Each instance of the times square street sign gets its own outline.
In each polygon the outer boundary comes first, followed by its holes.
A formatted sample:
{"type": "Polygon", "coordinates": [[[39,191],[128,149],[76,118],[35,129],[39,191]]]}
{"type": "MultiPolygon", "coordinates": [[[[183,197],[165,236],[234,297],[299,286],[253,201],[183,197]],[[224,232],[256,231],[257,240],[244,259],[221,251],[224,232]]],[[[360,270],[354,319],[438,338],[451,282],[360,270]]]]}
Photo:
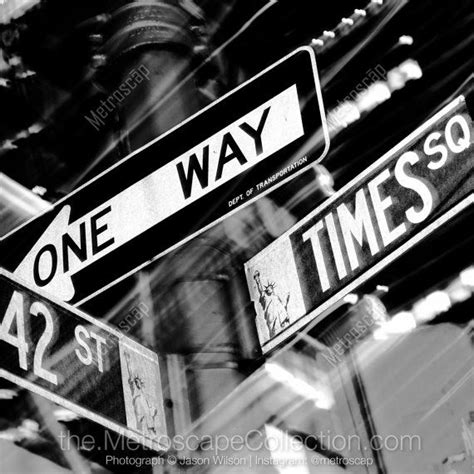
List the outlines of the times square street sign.
{"type": "Polygon", "coordinates": [[[115,329],[88,315],[33,288],[5,270],[0,270],[0,377],[42,396],[68,409],[105,427],[159,452],[166,451],[166,428],[159,363],[157,355],[115,329]]]}
{"type": "Polygon", "coordinates": [[[339,304],[344,297],[412,247],[472,205],[474,201],[474,184],[473,121],[468,109],[465,96],[461,95],[451,102],[401,142],[279,238],[245,264],[246,277],[250,294],[255,306],[257,327],[262,351],[266,353],[282,343],[308,323],[323,319],[334,305],[339,304]]]}
{"type": "Polygon", "coordinates": [[[0,265],[32,285],[74,305],[79,305],[156,259],[175,249],[212,226],[291,179],[322,159],[328,150],[329,142],[314,53],[308,46],[298,49],[166,133],[134,152],[123,160],[56,203],[51,209],[12,232],[0,241],[0,265]]]}

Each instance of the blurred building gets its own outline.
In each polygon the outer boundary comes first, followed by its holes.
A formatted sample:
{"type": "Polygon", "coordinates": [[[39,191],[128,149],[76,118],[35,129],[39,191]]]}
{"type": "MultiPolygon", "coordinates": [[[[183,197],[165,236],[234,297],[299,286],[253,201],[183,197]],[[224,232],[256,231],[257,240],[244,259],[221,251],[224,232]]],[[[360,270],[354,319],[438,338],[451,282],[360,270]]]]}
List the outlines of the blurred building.
{"type": "Polygon", "coordinates": [[[103,428],[0,380],[0,432],[6,472],[157,472],[386,473],[405,472],[469,473],[473,463],[473,356],[474,262],[471,208],[364,283],[351,297],[339,302],[322,322],[309,325],[268,355],[262,355],[257,333],[255,311],[244,276],[244,264],[427,120],[462,89],[474,71],[473,1],[393,0],[336,2],[212,0],[88,1],[83,2],[0,0],[0,222],[2,236],[161,134],[301,45],[311,45],[316,54],[331,140],[330,152],[322,163],[86,303],[80,309],[119,328],[160,355],[168,436],[193,436],[201,442],[177,452],[178,464],[134,465],[108,461],[106,456],[149,458],[158,454],[148,451],[112,450],[99,444],[88,450],[79,444],[65,449],[58,440],[63,433],[104,440],[103,428]],[[146,78],[97,119],[96,110],[135,71],[146,71],[146,78]],[[363,335],[352,340],[336,361],[327,352],[367,314],[374,321],[363,335]],[[223,440],[242,435],[248,442],[237,448],[211,445],[219,435],[223,440]],[[149,310],[149,316],[135,320],[129,313],[142,302],[149,310]],[[17,445],[9,451],[6,442],[17,445]]]}

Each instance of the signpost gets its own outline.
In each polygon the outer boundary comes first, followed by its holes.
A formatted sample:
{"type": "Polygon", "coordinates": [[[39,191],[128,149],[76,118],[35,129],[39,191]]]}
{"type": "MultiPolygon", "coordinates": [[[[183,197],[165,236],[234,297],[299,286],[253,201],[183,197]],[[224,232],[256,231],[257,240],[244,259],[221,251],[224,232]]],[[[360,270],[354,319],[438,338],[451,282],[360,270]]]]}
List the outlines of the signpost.
{"type": "Polygon", "coordinates": [[[281,343],[310,321],[323,318],[325,312],[345,296],[416,244],[474,203],[474,191],[473,120],[469,113],[464,96],[459,96],[424,124],[273,243],[246,263],[245,268],[249,290],[256,309],[259,338],[264,354],[281,343]]]}
{"type": "Polygon", "coordinates": [[[133,153],[122,161],[55,204],[52,209],[6,236],[0,244],[1,265],[38,288],[45,290],[61,299],[78,305],[152,261],[176,248],[223,219],[289,180],[323,158],[328,149],[329,144],[314,54],[311,48],[303,46],[168,132],[133,153]]]}
{"type": "Polygon", "coordinates": [[[55,301],[30,287],[8,272],[0,268],[0,352],[2,356],[0,363],[0,377],[38,394],[76,413],[155,450],[162,451],[166,449],[166,428],[158,355],[124,336],[120,332],[66,304],[55,301]]]}

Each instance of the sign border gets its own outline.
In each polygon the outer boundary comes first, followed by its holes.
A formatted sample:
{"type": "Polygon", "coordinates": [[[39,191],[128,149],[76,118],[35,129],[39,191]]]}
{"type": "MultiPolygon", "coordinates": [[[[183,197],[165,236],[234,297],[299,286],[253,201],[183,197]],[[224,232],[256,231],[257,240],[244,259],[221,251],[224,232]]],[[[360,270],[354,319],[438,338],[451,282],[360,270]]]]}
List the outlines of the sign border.
{"type": "MultiPolygon", "coordinates": [[[[165,446],[128,427],[126,427],[106,417],[87,409],[25,379],[11,373],[0,367],[0,377],[31,391],[80,415],[139,443],[149,448],[157,451],[163,453],[169,450],[165,446]]],[[[140,344],[113,327],[106,324],[69,304],[62,301],[52,296],[48,293],[40,289],[35,288],[23,279],[16,276],[12,273],[0,267],[0,275],[3,276],[16,283],[23,286],[33,293],[38,295],[46,300],[59,306],[65,310],[73,313],[78,317],[116,336],[123,344],[140,352],[143,356],[151,359],[159,363],[158,354],[140,344]]]]}
{"type": "MultiPolygon", "coordinates": [[[[262,353],[266,354],[281,344],[309,322],[318,323],[328,315],[332,306],[358,286],[362,284],[408,250],[437,229],[474,203],[474,192],[466,197],[452,208],[393,251],[388,254],[376,264],[368,269],[353,281],[342,288],[327,300],[308,313],[297,320],[287,329],[282,331],[278,335],[261,345],[262,353]]],[[[294,232],[295,227],[300,227],[316,215],[329,208],[335,200],[355,187],[371,172],[387,162],[397,153],[415,138],[419,136],[427,129],[448,113],[467,100],[464,95],[460,95],[445,106],[367,168],[307,215],[294,226],[284,233],[259,253],[247,261],[244,265],[246,274],[248,273],[248,266],[251,261],[257,261],[264,257],[279,241],[288,238],[294,232]]]]}
{"type": "MultiPolygon", "coordinates": [[[[136,150],[76,189],[53,204],[51,209],[31,218],[2,237],[0,241],[9,238],[17,231],[53,209],[58,209],[65,200],[77,193],[126,161],[130,160],[136,155],[164,138],[183,126],[206,112],[244,87],[258,79],[298,53],[305,52],[309,54],[320,115],[325,145],[322,155],[310,165],[319,164],[327,155],[330,145],[330,140],[318,71],[315,52],[310,46],[303,46],[296,49],[224,95],[170,129],[136,150]]],[[[203,233],[244,208],[290,181],[308,169],[308,165],[297,171],[268,189],[263,191],[256,196],[246,201],[242,205],[231,210],[223,216],[188,236],[142,264],[82,299],[72,305],[77,307],[105,291],[167,254],[184,245],[197,236],[203,233]]]]}

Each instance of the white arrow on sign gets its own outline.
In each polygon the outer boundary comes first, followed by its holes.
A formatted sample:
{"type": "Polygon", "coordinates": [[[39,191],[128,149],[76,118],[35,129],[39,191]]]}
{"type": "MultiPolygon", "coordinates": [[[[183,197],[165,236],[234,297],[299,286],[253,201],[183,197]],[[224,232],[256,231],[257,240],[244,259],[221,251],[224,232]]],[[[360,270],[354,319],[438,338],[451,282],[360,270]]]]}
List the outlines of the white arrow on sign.
{"type": "Polygon", "coordinates": [[[71,207],[65,205],[15,271],[16,275],[53,294],[65,301],[69,301],[74,297],[75,291],[71,276],[143,233],[149,229],[283,148],[303,136],[304,132],[296,84],[292,85],[271,99],[183,154],[129,187],[73,223],[69,222],[71,207]]]}

